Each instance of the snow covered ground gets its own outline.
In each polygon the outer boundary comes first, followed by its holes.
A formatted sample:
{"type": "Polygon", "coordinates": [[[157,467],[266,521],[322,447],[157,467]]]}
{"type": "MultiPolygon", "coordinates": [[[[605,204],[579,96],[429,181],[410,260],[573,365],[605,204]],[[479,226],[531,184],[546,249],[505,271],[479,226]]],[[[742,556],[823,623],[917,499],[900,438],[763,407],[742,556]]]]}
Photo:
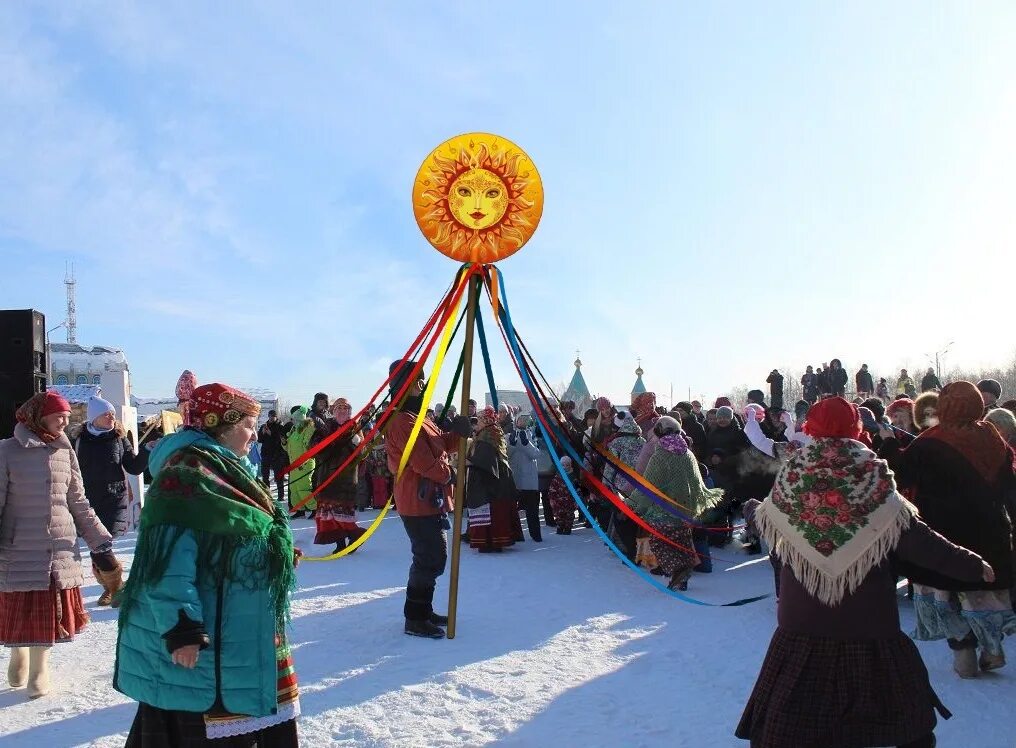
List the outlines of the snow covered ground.
{"type": "MultiPolygon", "coordinates": [[[[302,693],[301,736],[305,746],[695,746],[748,746],[732,736],[774,628],[775,610],[772,598],[740,608],[703,608],[672,600],[644,584],[611,555],[591,531],[578,529],[571,537],[546,534],[544,544],[522,543],[500,555],[481,556],[463,547],[459,627],[455,641],[426,641],[401,634],[403,589],[409,557],[408,544],[397,516],[386,520],[376,536],[354,555],[328,563],[302,563],[294,606],[293,640],[302,693]]],[[[110,688],[116,628],[114,611],[93,608],[99,589],[90,576],[84,593],[94,620],[75,642],[55,648],[51,657],[55,687],[50,697],[28,702],[24,691],[0,690],[0,746],[122,746],[136,706],[110,688]]],[[[955,716],[938,727],[940,747],[1011,748],[1016,745],[1016,665],[963,683],[951,672],[951,656],[943,642],[920,645],[935,687],[955,716]]],[[[689,593],[711,601],[724,602],[772,589],[768,560],[728,550],[719,571],[693,577],[689,593]]],[[[300,519],[293,524],[298,544],[314,555],[312,522],[300,519]]],[[[117,541],[117,554],[129,563],[133,537],[117,541]]],[[[905,629],[912,625],[910,605],[901,601],[905,629]]],[[[437,590],[443,609],[447,591],[447,576],[437,590]]]]}

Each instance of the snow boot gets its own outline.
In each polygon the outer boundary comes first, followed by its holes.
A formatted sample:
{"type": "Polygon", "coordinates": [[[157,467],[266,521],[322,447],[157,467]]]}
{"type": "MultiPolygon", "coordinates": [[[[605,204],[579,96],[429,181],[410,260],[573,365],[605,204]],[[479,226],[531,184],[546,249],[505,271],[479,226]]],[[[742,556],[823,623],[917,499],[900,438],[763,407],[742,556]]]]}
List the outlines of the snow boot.
{"type": "Polygon", "coordinates": [[[406,594],[406,601],[404,607],[405,624],[404,631],[407,635],[436,639],[445,638],[446,632],[431,620],[434,615],[432,604],[434,591],[434,587],[422,588],[424,587],[408,586],[406,594]]]}
{"type": "Polygon", "coordinates": [[[446,627],[449,621],[448,616],[436,613],[431,613],[429,620],[432,624],[439,626],[446,627]]]}
{"type": "Polygon", "coordinates": [[[691,569],[683,569],[685,570],[676,571],[668,584],[668,590],[687,591],[688,581],[692,573],[691,569]]]}
{"type": "Polygon", "coordinates": [[[27,647],[12,647],[10,650],[10,657],[7,674],[9,686],[12,688],[20,688],[25,686],[28,680],[29,660],[29,652],[27,647]]]}
{"type": "Polygon", "coordinates": [[[48,664],[49,646],[34,646],[29,648],[28,696],[33,700],[47,695],[50,690],[50,677],[48,664]]]}
{"type": "Polygon", "coordinates": [[[1002,668],[1006,665],[1006,660],[1004,652],[994,655],[988,653],[982,649],[979,660],[980,669],[985,672],[1002,668]]]}
{"type": "Polygon", "coordinates": [[[107,571],[102,570],[94,562],[92,568],[96,579],[104,589],[97,602],[98,606],[111,606],[115,608],[119,607],[119,602],[114,598],[123,586],[123,571],[122,566],[118,560],[115,567],[107,571]]]}
{"type": "Polygon", "coordinates": [[[954,670],[960,678],[967,679],[975,678],[978,673],[978,665],[976,647],[965,647],[965,648],[953,650],[954,660],[954,670]]]}

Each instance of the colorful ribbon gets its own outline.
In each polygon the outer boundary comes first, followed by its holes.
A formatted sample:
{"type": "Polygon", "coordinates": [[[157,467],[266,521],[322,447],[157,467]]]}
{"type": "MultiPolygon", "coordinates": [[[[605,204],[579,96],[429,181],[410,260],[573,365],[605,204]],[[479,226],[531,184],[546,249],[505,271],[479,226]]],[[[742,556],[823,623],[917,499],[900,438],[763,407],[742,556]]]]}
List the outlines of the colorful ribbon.
{"type": "MultiPolygon", "coordinates": [[[[705,602],[671,589],[660,583],[634,563],[623,553],[597,524],[576,489],[570,477],[563,469],[556,449],[548,431],[542,416],[537,421],[553,461],[577,505],[601,539],[623,563],[640,576],[643,580],[662,592],[682,601],[701,606],[718,607],[736,607],[767,598],[768,594],[742,599],[729,603],[721,604],[705,602]]],[[[539,415],[542,408],[534,394],[536,388],[526,368],[511,319],[506,291],[504,286],[503,273],[497,279],[500,291],[500,304],[504,317],[502,328],[505,332],[509,342],[509,349],[515,361],[525,387],[539,415]]],[[[565,440],[561,443],[570,449],[570,445],[565,440]]]]}
{"type": "MultiPolygon", "coordinates": [[[[420,433],[431,400],[453,335],[455,314],[461,301],[461,293],[458,293],[447,311],[443,328],[441,332],[441,341],[436,355],[433,372],[424,391],[422,403],[402,454],[393,483],[393,488],[401,478],[420,433]]],[[[376,531],[392,506],[395,497],[391,496],[379,514],[361,536],[355,541],[341,550],[327,556],[303,558],[306,561],[330,561],[351,553],[365,543],[376,531]]],[[[466,277],[471,277],[473,273],[469,273],[466,277]]]]}

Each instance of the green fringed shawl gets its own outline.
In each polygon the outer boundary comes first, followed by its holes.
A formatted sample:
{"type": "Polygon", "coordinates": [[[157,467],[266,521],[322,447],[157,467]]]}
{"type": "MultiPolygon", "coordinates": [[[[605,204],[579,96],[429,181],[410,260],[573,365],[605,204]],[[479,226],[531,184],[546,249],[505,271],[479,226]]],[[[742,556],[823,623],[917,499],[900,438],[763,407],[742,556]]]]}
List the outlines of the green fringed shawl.
{"type": "MultiPolygon", "coordinates": [[[[724,493],[721,489],[710,489],[705,486],[696,460],[690,452],[675,453],[661,447],[656,450],[647,466],[644,478],[680,506],[675,509],[686,516],[697,518],[722,500],[724,493]]],[[[682,520],[661,507],[637,488],[630,495],[628,503],[641,517],[654,524],[681,524],[682,520]]]]}
{"type": "Polygon", "coordinates": [[[135,555],[128,580],[121,594],[121,623],[125,621],[131,604],[145,587],[158,584],[166,573],[176,544],[185,531],[190,530],[196,538],[198,546],[197,567],[199,579],[215,586],[227,582],[252,590],[267,585],[272,599],[277,631],[282,632],[289,619],[289,595],[295,587],[294,549],[286,513],[275,504],[267,488],[245,470],[239,461],[197,445],[191,445],[179,450],[168,459],[148,491],[141,515],[135,555]]]}

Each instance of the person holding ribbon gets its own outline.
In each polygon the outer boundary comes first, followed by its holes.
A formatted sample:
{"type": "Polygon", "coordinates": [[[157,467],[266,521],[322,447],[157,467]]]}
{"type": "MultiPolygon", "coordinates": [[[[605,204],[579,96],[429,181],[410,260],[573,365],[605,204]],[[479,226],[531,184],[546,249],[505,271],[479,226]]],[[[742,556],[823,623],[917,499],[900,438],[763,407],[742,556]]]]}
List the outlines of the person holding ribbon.
{"type": "MultiPolygon", "coordinates": [[[[665,416],[659,419],[653,430],[658,440],[656,450],[650,459],[644,475],[645,479],[675,504],[674,509],[689,518],[696,519],[722,502],[724,492],[720,489],[708,489],[704,484],[697,460],[681,434],[680,425],[673,417],[665,416]]],[[[652,536],[649,544],[663,574],[670,577],[669,589],[684,591],[694,568],[698,563],[690,524],[679,516],[665,509],[637,487],[628,496],[628,505],[672,543],[652,536]]]]}
{"type": "MultiPolygon", "coordinates": [[[[363,439],[358,428],[348,428],[342,435],[328,443],[316,457],[317,491],[317,508],[314,516],[317,531],[313,543],[318,544],[336,544],[335,552],[339,552],[359,539],[366,532],[356,524],[356,505],[358,474],[358,463],[349,459],[363,439]]],[[[352,410],[348,401],[340,396],[332,405],[330,410],[332,418],[323,420],[326,438],[343,428],[351,420],[352,410]]]]}
{"type": "Polygon", "coordinates": [[[191,403],[192,423],[198,424],[163,439],[149,457],[153,479],[144,504],[133,565],[122,594],[113,688],[140,703],[125,745],[129,748],[175,748],[179,746],[228,745],[290,747],[299,744],[295,720],[300,712],[296,674],[285,634],[297,559],[285,506],[276,502],[246,456],[256,437],[256,422],[261,405],[239,390],[219,383],[196,387],[191,403]]]}
{"type": "Polygon", "coordinates": [[[411,544],[412,557],[404,607],[404,632],[408,635],[437,639],[444,638],[448,617],[434,612],[433,601],[437,578],[443,574],[447,560],[447,543],[445,531],[451,527],[446,516],[452,511],[451,490],[453,475],[450,465],[450,454],[457,452],[461,441],[471,434],[471,425],[468,416],[457,416],[451,421],[451,432],[445,433],[421,415],[425,378],[422,369],[413,376],[417,361],[399,360],[390,365],[390,395],[393,401],[412,376],[406,396],[389,423],[385,436],[385,447],[390,471],[397,476],[393,492],[396,507],[411,544]],[[410,438],[419,418],[418,437],[410,444],[410,438]],[[405,468],[399,477],[399,468],[405,458],[405,468]]]}

